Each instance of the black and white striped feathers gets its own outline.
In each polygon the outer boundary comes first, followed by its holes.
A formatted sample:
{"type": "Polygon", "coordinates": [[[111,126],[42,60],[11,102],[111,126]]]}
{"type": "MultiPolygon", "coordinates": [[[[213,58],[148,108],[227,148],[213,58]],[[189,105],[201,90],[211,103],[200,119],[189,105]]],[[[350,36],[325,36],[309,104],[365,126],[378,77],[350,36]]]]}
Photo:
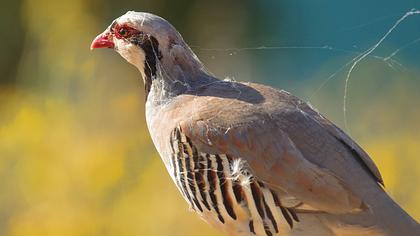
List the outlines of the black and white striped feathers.
{"type": "Polygon", "coordinates": [[[172,169],[172,176],[178,188],[193,210],[200,214],[204,219],[213,225],[235,235],[279,235],[281,224],[293,227],[293,221],[299,221],[293,209],[282,206],[277,193],[260,181],[255,178],[240,158],[224,154],[209,154],[201,152],[193,145],[192,141],[181,132],[180,128],[176,128],[172,133],[170,139],[173,155],[170,169],[172,169]]]}

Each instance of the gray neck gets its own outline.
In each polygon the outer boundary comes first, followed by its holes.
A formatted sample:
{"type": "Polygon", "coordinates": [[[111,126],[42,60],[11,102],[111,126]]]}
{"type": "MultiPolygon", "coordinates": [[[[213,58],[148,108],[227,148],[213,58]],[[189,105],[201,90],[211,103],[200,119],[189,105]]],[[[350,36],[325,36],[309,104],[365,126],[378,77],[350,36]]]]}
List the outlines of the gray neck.
{"type": "Polygon", "coordinates": [[[174,98],[182,94],[191,93],[204,86],[218,80],[218,79],[211,75],[203,68],[196,68],[193,70],[186,70],[177,65],[173,65],[172,67],[164,66],[163,64],[159,64],[158,68],[157,66],[156,76],[152,77],[151,80],[150,92],[146,94],[147,98],[146,99],[149,104],[156,106],[165,104],[169,102],[174,98]]]}
{"type": "Polygon", "coordinates": [[[216,80],[218,80],[208,72],[195,54],[180,37],[170,45],[159,45],[159,41],[151,35],[149,39],[137,45],[142,48],[145,54],[144,68],[139,68],[143,76],[145,84],[146,99],[148,103],[156,105],[166,103],[178,95],[190,92],[194,92],[197,88],[216,80]]]}

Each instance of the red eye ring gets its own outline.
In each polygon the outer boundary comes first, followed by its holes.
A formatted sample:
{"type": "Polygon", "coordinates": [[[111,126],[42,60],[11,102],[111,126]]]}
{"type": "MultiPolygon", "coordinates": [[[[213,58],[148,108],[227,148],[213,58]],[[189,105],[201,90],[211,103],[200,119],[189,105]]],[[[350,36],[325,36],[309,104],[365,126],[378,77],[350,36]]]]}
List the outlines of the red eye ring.
{"type": "Polygon", "coordinates": [[[119,26],[121,25],[117,25],[114,30],[116,38],[120,39],[125,38],[127,38],[139,32],[139,31],[131,27],[125,25],[119,26]]]}

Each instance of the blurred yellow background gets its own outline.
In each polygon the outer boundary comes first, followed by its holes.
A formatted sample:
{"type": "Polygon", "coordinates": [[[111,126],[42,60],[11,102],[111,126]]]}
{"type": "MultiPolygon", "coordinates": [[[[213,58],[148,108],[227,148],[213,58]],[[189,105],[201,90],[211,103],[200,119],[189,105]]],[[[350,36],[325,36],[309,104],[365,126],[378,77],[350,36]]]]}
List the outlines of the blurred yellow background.
{"type": "MultiPolygon", "coordinates": [[[[275,3],[256,3],[252,1],[217,1],[210,3],[203,1],[83,1],[20,0],[7,2],[0,12],[2,42],[0,94],[0,235],[220,235],[191,212],[171,181],[152,144],[144,120],[144,98],[140,73],[111,50],[89,51],[90,42],[96,35],[104,30],[112,20],[129,10],[150,11],[166,18],[177,27],[210,70],[222,78],[228,76],[243,81],[254,81],[284,88],[309,101],[334,122],[342,126],[343,74],[337,76],[322,89],[313,94],[326,78],[347,61],[376,42],[383,34],[415,1],[410,1],[397,7],[388,1],[367,4],[365,10],[355,11],[350,19],[337,10],[341,6],[323,3],[316,5],[308,1],[275,3]],[[249,50],[217,50],[223,48],[271,46],[319,46],[319,49],[249,50]],[[350,54],[336,49],[322,49],[323,42],[335,44],[339,48],[350,48],[350,54]],[[374,15],[370,15],[377,3],[385,7],[374,15]]],[[[416,219],[420,220],[420,70],[420,45],[414,43],[395,57],[402,65],[391,69],[383,58],[420,35],[418,28],[420,17],[412,16],[398,33],[381,47],[382,59],[369,58],[362,62],[352,76],[349,89],[349,125],[351,134],[375,160],[384,178],[387,191],[416,219]]],[[[359,9],[356,0],[348,9],[359,9]]]]}

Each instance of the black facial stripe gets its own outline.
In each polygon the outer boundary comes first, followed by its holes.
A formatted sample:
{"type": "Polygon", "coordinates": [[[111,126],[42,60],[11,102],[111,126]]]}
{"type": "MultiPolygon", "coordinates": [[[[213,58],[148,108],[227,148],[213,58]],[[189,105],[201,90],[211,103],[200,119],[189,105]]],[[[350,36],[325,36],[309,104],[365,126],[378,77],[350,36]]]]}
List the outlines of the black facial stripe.
{"type": "Polygon", "coordinates": [[[141,33],[134,35],[129,39],[131,43],[141,47],[145,54],[144,70],[145,80],[145,86],[146,100],[151,87],[152,79],[156,76],[157,66],[157,59],[160,60],[162,59],[162,55],[159,49],[159,43],[155,37],[141,33]]]}

